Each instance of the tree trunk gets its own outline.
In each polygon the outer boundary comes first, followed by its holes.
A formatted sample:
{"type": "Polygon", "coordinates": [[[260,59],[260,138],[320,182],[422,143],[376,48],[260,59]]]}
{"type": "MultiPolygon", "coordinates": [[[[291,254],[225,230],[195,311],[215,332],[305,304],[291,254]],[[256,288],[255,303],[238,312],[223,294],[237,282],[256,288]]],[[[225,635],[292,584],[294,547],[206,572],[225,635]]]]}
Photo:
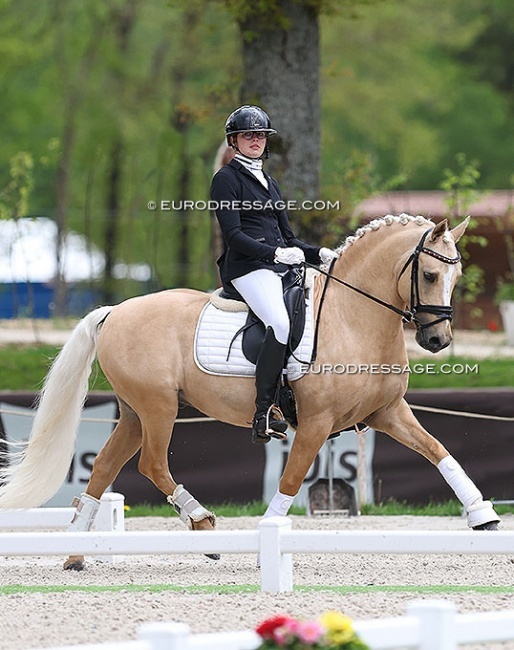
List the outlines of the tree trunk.
{"type": "Polygon", "coordinates": [[[240,24],[243,40],[243,73],[242,102],[259,104],[269,114],[273,127],[280,133],[270,139],[272,155],[266,167],[271,174],[278,177],[285,198],[298,200],[318,198],[319,185],[320,151],[319,27],[317,10],[306,3],[290,0],[284,0],[279,3],[284,16],[275,18],[274,25],[265,25],[254,16],[240,24]]]}
{"type": "Polygon", "coordinates": [[[68,226],[68,215],[70,191],[70,181],[72,170],[72,159],[76,133],[76,118],[82,99],[83,92],[87,85],[89,73],[94,63],[106,23],[101,15],[97,16],[91,27],[91,37],[77,64],[62,44],[67,42],[68,29],[74,29],[66,11],[68,6],[58,0],[54,0],[51,6],[51,23],[56,26],[54,46],[54,57],[63,88],[64,120],[61,141],[61,154],[57,164],[55,176],[56,208],[55,219],[57,226],[56,258],[57,270],[55,281],[55,315],[62,316],[67,315],[67,303],[68,289],[65,277],[61,271],[63,252],[68,226]],[[74,69],[78,64],[78,70],[74,69]]]}
{"type": "MultiPolygon", "coordinates": [[[[104,244],[105,262],[103,284],[103,299],[106,304],[111,304],[116,301],[115,290],[115,283],[113,275],[119,238],[121,207],[124,143],[124,137],[120,130],[116,129],[113,135],[113,139],[110,150],[110,157],[106,193],[106,219],[104,231],[104,244]]],[[[136,22],[138,6],[138,0],[131,0],[120,5],[111,2],[111,10],[110,14],[117,46],[120,54],[120,60],[125,60],[129,50],[130,38],[136,22]]],[[[112,74],[113,90],[123,103],[127,95],[127,80],[124,71],[114,66],[112,74]]]]}
{"type": "Polygon", "coordinates": [[[105,260],[103,290],[103,300],[105,304],[113,304],[116,300],[114,286],[114,280],[113,273],[116,260],[116,253],[118,241],[120,205],[123,149],[123,145],[120,136],[116,135],[110,151],[110,166],[108,174],[107,191],[107,204],[104,243],[105,260]]]}
{"type": "Polygon", "coordinates": [[[75,116],[76,108],[74,99],[70,99],[65,112],[65,121],[62,138],[62,152],[57,167],[55,180],[56,184],[56,208],[55,219],[57,226],[56,255],[56,275],[54,279],[54,315],[62,317],[67,315],[67,305],[68,289],[64,269],[65,244],[67,231],[67,217],[69,205],[69,183],[71,167],[71,156],[75,139],[75,116]]]}

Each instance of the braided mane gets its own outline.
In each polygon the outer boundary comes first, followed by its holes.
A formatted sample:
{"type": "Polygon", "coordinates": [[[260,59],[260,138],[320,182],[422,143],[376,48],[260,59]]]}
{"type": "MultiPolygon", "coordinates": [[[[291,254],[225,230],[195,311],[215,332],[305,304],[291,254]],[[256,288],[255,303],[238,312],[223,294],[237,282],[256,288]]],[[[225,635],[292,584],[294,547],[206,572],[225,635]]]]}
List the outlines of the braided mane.
{"type": "Polygon", "coordinates": [[[397,216],[389,215],[371,220],[371,222],[358,228],[354,234],[346,237],[345,241],[335,250],[339,255],[343,253],[354,243],[368,232],[377,230],[384,226],[389,226],[395,223],[403,225],[413,222],[420,226],[433,225],[431,221],[420,215],[416,216],[413,216],[403,213],[397,216]]]}

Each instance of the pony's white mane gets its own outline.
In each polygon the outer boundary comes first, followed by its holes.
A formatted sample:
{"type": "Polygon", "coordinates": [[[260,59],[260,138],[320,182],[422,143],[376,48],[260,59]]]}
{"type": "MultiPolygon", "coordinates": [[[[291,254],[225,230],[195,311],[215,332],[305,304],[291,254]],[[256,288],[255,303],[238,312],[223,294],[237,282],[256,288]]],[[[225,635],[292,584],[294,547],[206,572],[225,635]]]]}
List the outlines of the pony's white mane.
{"type": "Polygon", "coordinates": [[[340,255],[346,251],[350,246],[367,233],[371,231],[375,231],[384,226],[389,226],[395,223],[406,225],[413,222],[417,225],[421,226],[432,225],[431,221],[420,215],[414,216],[403,213],[397,216],[389,215],[374,219],[369,223],[359,227],[353,235],[348,236],[340,246],[335,251],[340,255]]]}

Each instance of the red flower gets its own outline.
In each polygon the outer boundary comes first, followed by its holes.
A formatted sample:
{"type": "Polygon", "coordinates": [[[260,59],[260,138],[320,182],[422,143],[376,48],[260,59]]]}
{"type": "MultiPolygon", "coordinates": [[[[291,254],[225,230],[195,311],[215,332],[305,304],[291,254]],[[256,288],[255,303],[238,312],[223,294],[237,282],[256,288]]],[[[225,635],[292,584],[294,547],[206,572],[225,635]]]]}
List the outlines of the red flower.
{"type": "Polygon", "coordinates": [[[488,330],[492,332],[496,332],[500,330],[500,326],[499,325],[496,321],[491,319],[491,320],[488,321],[487,326],[488,330]]]}
{"type": "Polygon", "coordinates": [[[281,615],[278,615],[265,620],[256,628],[256,632],[265,640],[274,640],[274,633],[276,629],[281,627],[285,624],[292,619],[289,617],[281,615]]]}

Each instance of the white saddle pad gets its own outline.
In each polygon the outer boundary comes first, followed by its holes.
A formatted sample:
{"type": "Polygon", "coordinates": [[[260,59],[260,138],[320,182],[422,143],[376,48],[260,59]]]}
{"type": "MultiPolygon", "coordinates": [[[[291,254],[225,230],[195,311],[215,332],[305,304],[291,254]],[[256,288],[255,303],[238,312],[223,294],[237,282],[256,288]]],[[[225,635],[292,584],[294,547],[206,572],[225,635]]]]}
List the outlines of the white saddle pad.
{"type": "MultiPolygon", "coordinates": [[[[242,333],[231,343],[236,333],[246,322],[247,312],[232,312],[219,309],[209,302],[202,311],[196,328],[194,348],[194,356],[197,366],[202,370],[207,373],[216,375],[246,377],[255,375],[255,365],[247,360],[242,351],[242,333]]],[[[312,352],[314,330],[312,300],[308,298],[306,302],[306,322],[303,336],[294,354],[297,359],[290,357],[287,367],[289,381],[293,381],[301,377],[307,371],[312,352]]]]}

